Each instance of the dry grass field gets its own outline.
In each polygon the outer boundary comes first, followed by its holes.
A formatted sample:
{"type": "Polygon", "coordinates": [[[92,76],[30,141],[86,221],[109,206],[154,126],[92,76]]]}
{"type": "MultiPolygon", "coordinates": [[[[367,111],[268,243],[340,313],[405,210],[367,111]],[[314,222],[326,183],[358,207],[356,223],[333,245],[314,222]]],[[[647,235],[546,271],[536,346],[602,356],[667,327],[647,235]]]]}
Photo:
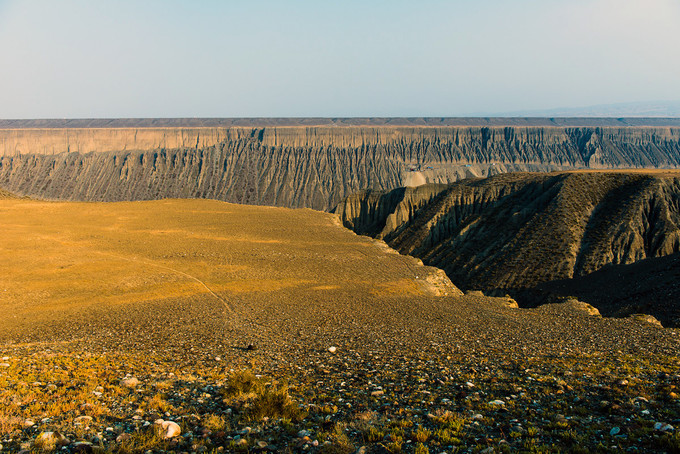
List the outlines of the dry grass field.
{"type": "Polygon", "coordinates": [[[587,314],[578,304],[555,304],[529,310],[513,308],[508,298],[490,298],[474,293],[462,296],[436,270],[393,252],[382,243],[341,228],[335,215],[313,211],[235,205],[209,200],[170,200],[124,203],[68,203],[2,198],[0,208],[0,452],[234,452],[421,452],[616,452],[634,447],[640,452],[678,451],[680,338],[676,330],[663,329],[639,319],[605,319],[587,314]],[[176,422],[178,433],[167,438],[159,420],[176,422]]]}
{"type": "Polygon", "coordinates": [[[0,200],[0,216],[3,234],[0,256],[0,311],[11,316],[3,318],[1,339],[6,342],[17,342],[32,336],[38,326],[67,326],[75,332],[87,335],[79,326],[84,319],[102,329],[102,317],[148,310],[161,313],[161,323],[178,323],[189,309],[175,308],[178,301],[197,301],[203,313],[202,321],[230,326],[243,324],[246,313],[269,310],[275,304],[283,319],[287,311],[285,301],[295,299],[297,310],[320,299],[334,300],[349,292],[368,295],[398,294],[415,296],[431,293],[435,290],[425,279],[432,270],[417,266],[414,259],[385,253],[379,243],[366,238],[360,238],[338,226],[332,215],[314,211],[242,206],[207,200],[168,200],[152,202],[111,203],[56,203],[17,199],[0,200]],[[267,298],[254,307],[251,302],[267,298]]]}

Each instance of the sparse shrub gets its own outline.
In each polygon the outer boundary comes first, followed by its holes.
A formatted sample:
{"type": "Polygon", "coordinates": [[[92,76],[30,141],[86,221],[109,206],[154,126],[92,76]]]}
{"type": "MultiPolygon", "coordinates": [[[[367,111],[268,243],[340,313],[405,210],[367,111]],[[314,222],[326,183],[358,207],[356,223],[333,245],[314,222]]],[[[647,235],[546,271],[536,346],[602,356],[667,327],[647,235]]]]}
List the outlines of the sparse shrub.
{"type": "Polygon", "coordinates": [[[257,386],[261,384],[261,381],[257,379],[251,371],[240,371],[232,374],[229,378],[229,380],[224,390],[225,397],[233,397],[253,392],[257,386]]]}
{"type": "Polygon", "coordinates": [[[384,433],[376,428],[372,426],[370,426],[367,430],[363,432],[364,438],[366,442],[373,443],[380,441],[384,438],[384,433]]]}
{"type": "Polygon", "coordinates": [[[432,432],[431,431],[421,426],[417,426],[419,427],[412,433],[412,439],[417,442],[422,443],[426,443],[432,434],[432,432]]]}
{"type": "Polygon", "coordinates": [[[146,430],[137,431],[132,433],[122,441],[117,451],[117,454],[133,454],[146,451],[152,449],[159,449],[166,444],[161,435],[155,431],[153,427],[146,430]]]}
{"type": "Polygon", "coordinates": [[[398,437],[391,435],[390,440],[387,444],[382,446],[390,453],[393,454],[397,454],[402,452],[403,441],[403,437],[398,437]]]}
{"type": "Polygon", "coordinates": [[[142,406],[142,408],[148,410],[157,411],[163,413],[174,410],[174,407],[166,400],[166,396],[159,393],[154,395],[151,399],[147,400],[142,406]]]}
{"type": "Polygon", "coordinates": [[[680,454],[680,432],[677,432],[673,434],[667,434],[662,437],[659,441],[661,448],[667,452],[671,454],[680,454]]]}
{"type": "Polygon", "coordinates": [[[249,420],[260,420],[265,417],[272,418],[286,418],[296,422],[306,418],[306,412],[302,411],[292,400],[288,392],[288,386],[284,383],[274,383],[268,386],[263,380],[258,378],[249,370],[232,374],[223,392],[228,401],[230,399],[242,409],[244,417],[249,420]]]}
{"type": "Polygon", "coordinates": [[[216,415],[211,415],[205,419],[204,426],[208,429],[214,432],[221,431],[226,429],[228,424],[224,417],[216,415]]]}
{"type": "Polygon", "coordinates": [[[322,448],[323,453],[334,454],[348,454],[354,452],[355,448],[346,433],[347,426],[342,423],[338,423],[333,427],[333,431],[328,435],[328,439],[332,444],[326,445],[322,448]]]}
{"type": "Polygon", "coordinates": [[[415,448],[414,451],[415,454],[429,454],[429,450],[427,446],[426,446],[422,443],[418,443],[415,448]]]}
{"type": "Polygon", "coordinates": [[[253,401],[252,406],[247,410],[247,415],[250,419],[259,420],[265,417],[274,418],[288,418],[294,421],[300,421],[306,417],[306,412],[302,411],[292,400],[288,393],[288,388],[286,384],[262,388],[253,401]]]}

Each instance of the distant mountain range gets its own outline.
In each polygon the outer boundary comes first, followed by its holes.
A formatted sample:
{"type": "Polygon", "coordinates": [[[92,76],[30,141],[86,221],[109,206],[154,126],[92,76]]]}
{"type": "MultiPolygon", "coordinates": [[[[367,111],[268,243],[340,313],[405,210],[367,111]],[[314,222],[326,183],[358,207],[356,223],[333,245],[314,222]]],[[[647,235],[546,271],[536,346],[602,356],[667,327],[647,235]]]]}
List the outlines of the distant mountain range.
{"type": "Polygon", "coordinates": [[[560,108],[540,110],[527,110],[507,112],[495,113],[494,116],[507,117],[612,117],[616,118],[623,117],[680,117],[680,101],[657,101],[655,102],[641,102],[595,105],[586,107],[564,108],[560,108]]]}

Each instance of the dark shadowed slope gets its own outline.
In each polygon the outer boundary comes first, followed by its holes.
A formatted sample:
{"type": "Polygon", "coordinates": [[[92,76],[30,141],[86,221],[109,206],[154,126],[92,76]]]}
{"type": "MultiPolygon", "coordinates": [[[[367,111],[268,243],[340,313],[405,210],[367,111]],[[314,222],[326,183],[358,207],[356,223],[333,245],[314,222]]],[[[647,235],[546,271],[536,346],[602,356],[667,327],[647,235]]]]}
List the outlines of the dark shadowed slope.
{"type": "MultiPolygon", "coordinates": [[[[455,284],[464,289],[498,290],[521,296],[540,284],[556,280],[585,276],[608,265],[627,265],[649,258],[661,257],[680,252],[680,175],[672,173],[584,173],[504,175],[482,180],[469,180],[446,186],[426,186],[383,193],[363,192],[348,198],[338,206],[338,213],[346,226],[358,232],[382,238],[400,252],[421,258],[426,263],[444,269],[455,284]]],[[[655,281],[650,278],[645,285],[651,288],[655,281]]],[[[644,296],[646,290],[636,292],[644,296]]]]}
{"type": "Polygon", "coordinates": [[[554,281],[538,285],[533,295],[528,295],[532,301],[545,301],[556,296],[574,296],[597,307],[604,316],[624,316],[637,313],[651,314],[662,322],[664,326],[680,326],[680,254],[676,253],[668,256],[644,259],[629,265],[614,265],[605,267],[588,275],[572,279],[554,281]]]}

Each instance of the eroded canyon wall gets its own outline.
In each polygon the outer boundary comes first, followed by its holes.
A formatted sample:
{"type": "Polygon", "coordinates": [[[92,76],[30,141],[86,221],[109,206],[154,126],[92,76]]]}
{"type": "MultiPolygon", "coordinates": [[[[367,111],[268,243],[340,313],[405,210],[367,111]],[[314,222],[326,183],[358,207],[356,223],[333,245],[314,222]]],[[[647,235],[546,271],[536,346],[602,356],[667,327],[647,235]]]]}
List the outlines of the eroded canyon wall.
{"type": "Polygon", "coordinates": [[[545,282],[584,276],[610,265],[627,265],[646,259],[666,256],[680,252],[680,172],[657,173],[613,172],[576,172],[578,173],[536,174],[515,173],[486,179],[471,179],[446,186],[434,185],[383,192],[360,192],[344,199],[336,210],[344,225],[359,232],[383,239],[399,252],[420,258],[427,264],[444,269],[455,284],[464,289],[474,289],[514,291],[528,289],[545,282]]]}
{"type": "MultiPolygon", "coordinates": [[[[213,198],[232,202],[332,210],[345,196],[360,190],[384,190],[427,183],[446,184],[466,178],[520,171],[549,171],[575,168],[680,167],[680,127],[674,125],[640,126],[433,126],[429,123],[400,125],[361,125],[347,124],[251,126],[156,126],[153,122],[147,127],[102,127],[94,120],[95,127],[18,127],[10,122],[0,128],[0,186],[15,193],[51,199],[80,200],[138,200],[171,197],[213,198]]],[[[45,126],[38,121],[29,126],[45,126]]]]}

